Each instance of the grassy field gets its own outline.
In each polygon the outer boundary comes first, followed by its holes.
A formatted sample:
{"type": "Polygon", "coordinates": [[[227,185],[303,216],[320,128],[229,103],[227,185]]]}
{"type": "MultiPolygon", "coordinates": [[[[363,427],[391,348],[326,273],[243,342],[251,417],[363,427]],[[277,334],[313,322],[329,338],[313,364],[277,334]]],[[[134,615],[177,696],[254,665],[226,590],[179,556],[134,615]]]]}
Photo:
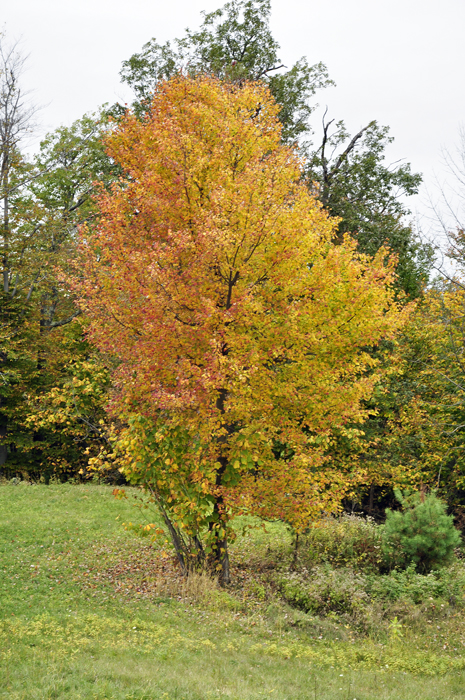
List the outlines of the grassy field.
{"type": "Polygon", "coordinates": [[[171,553],[123,529],[122,522],[137,521],[138,515],[129,501],[114,500],[111,487],[92,485],[31,485],[21,482],[0,484],[0,699],[179,700],[262,700],[266,698],[284,700],[440,700],[465,698],[465,661],[462,614],[437,605],[436,618],[428,611],[427,627],[403,628],[402,634],[377,639],[359,636],[349,627],[309,618],[302,626],[278,600],[274,601],[259,572],[264,553],[284,548],[285,532],[278,527],[252,531],[238,539],[233,552],[235,582],[230,591],[222,591],[201,575],[187,584],[179,578],[171,553]]]}

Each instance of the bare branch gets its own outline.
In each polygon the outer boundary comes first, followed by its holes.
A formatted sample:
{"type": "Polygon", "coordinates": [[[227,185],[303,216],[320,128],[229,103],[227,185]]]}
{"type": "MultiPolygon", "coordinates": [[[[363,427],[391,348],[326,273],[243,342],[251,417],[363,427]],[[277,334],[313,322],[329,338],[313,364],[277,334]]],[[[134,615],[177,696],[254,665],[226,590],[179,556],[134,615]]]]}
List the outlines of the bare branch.
{"type": "Polygon", "coordinates": [[[48,324],[47,323],[47,328],[55,328],[60,327],[66,325],[76,318],[77,317],[83,313],[80,309],[73,314],[69,317],[65,319],[58,321],[54,321],[48,324]]]}

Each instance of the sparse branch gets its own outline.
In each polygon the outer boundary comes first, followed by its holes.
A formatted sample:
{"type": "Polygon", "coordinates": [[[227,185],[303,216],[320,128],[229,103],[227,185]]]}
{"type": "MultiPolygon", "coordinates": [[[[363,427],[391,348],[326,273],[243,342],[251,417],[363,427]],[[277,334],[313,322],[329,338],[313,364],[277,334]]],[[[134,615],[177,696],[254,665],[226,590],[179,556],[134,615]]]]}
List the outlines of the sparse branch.
{"type": "Polygon", "coordinates": [[[340,169],[341,165],[346,161],[349,155],[353,150],[357,143],[368,129],[373,126],[375,122],[372,121],[366,126],[359,131],[351,140],[348,145],[344,150],[339,156],[335,164],[331,170],[330,177],[331,179],[337,171],[340,169]]]}
{"type": "Polygon", "coordinates": [[[47,327],[51,329],[52,328],[62,327],[62,326],[66,325],[83,313],[80,309],[74,313],[70,316],[65,319],[63,319],[59,321],[54,321],[47,324],[47,327]]]}

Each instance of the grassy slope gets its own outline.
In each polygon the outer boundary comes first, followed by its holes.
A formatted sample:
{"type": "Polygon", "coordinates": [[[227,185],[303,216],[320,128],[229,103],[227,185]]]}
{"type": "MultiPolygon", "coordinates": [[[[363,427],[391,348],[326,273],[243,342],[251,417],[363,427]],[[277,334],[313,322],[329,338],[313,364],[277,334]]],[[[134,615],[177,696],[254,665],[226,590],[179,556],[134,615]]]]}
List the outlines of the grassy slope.
{"type": "MultiPolygon", "coordinates": [[[[139,519],[129,502],[112,499],[111,488],[95,486],[2,484],[0,490],[0,699],[147,700],[157,699],[212,700],[223,697],[239,700],[262,698],[328,700],[365,699],[440,700],[465,698],[465,658],[442,650],[415,651],[407,639],[381,646],[367,641],[342,642],[311,638],[308,633],[272,623],[263,613],[260,585],[244,578],[232,595],[219,591],[202,579],[183,587],[170,558],[122,529],[120,522],[139,519]],[[250,598],[256,586],[258,602],[250,598]]],[[[267,540],[262,532],[238,542],[237,557],[246,556],[267,540]]]]}

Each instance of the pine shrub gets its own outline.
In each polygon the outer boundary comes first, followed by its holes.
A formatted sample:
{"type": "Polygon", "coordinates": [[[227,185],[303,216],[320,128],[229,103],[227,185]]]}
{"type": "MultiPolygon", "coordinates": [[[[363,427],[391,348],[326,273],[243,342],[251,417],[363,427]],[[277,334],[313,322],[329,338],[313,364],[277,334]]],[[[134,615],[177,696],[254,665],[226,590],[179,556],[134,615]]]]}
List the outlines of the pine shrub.
{"type": "Polygon", "coordinates": [[[402,505],[402,511],[394,511],[387,509],[382,541],[382,550],[388,564],[403,569],[414,563],[417,572],[424,574],[434,569],[438,569],[450,563],[454,556],[454,550],[461,542],[460,534],[453,525],[453,517],[447,515],[445,504],[432,492],[426,495],[422,493],[415,493],[408,495],[403,495],[400,491],[396,491],[396,496],[402,505]]]}

